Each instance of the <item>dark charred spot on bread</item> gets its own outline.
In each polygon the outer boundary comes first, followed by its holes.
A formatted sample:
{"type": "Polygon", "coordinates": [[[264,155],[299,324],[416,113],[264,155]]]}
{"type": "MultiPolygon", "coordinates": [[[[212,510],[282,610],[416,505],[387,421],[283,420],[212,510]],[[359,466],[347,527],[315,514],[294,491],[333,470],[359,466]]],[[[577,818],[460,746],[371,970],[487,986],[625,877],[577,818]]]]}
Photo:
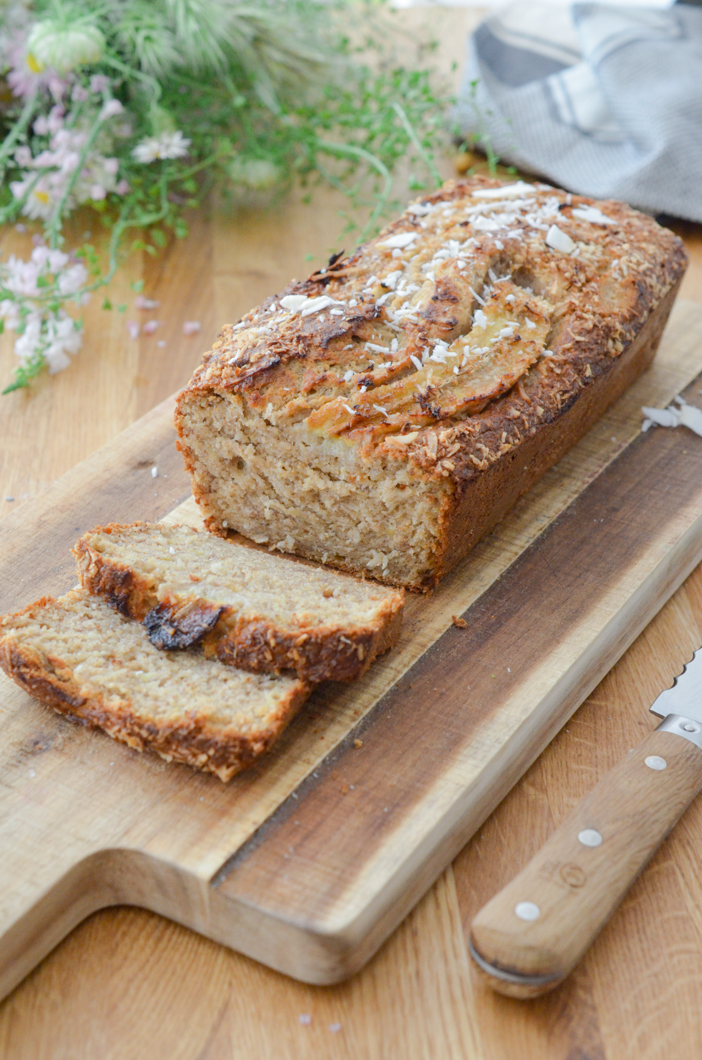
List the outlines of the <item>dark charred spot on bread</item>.
{"type": "Polygon", "coordinates": [[[170,651],[186,649],[196,645],[215,627],[223,609],[203,602],[199,602],[186,609],[179,610],[166,603],[159,604],[145,615],[143,623],[152,644],[161,650],[170,651]]]}

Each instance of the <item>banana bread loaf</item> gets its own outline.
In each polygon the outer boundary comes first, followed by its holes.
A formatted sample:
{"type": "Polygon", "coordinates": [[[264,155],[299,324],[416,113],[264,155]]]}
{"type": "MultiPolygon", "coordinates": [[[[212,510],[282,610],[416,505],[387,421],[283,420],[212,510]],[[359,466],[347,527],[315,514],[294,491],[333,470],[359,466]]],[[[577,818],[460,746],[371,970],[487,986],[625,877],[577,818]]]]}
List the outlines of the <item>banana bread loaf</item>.
{"type": "Polygon", "coordinates": [[[152,646],[143,627],[119,614],[104,601],[81,590],[72,591],[60,599],[45,597],[18,613],[0,619],[0,667],[29,694],[61,712],[103,729],[111,736],[139,750],[151,749],[167,760],[183,762],[227,780],[269,748],[310,693],[310,686],[292,676],[246,673],[192,651],[165,653],[152,646]]]}
{"type": "Polygon", "coordinates": [[[448,185],[417,202],[379,236],[346,258],[338,255],[305,282],[296,282],[223,332],[178,399],[176,417],[180,445],[208,528],[221,535],[232,529],[268,546],[414,589],[430,589],[582,435],[652,360],[687,260],[681,241],[646,216],[618,202],[597,202],[540,184],[510,183],[479,177],[448,185]]]}
{"type": "Polygon", "coordinates": [[[124,615],[143,622],[154,646],[165,649],[182,649],[201,642],[206,655],[216,655],[221,662],[256,672],[294,670],[307,681],[356,679],[366,671],[375,657],[395,643],[400,632],[403,592],[274,555],[181,526],[137,523],[127,526],[112,525],[97,528],[82,537],[74,548],[81,585],[92,593],[101,595],[124,615]]]}

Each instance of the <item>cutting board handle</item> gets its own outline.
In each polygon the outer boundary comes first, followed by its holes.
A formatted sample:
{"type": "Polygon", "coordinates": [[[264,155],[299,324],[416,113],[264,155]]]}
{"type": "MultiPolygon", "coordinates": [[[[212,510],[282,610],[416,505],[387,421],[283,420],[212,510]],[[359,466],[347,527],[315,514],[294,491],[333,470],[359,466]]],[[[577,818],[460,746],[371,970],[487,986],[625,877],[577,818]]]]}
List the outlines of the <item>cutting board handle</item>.
{"type": "Polygon", "coordinates": [[[469,944],[474,959],[492,988],[505,995],[525,998],[539,996],[559,984],[577,964],[657,848],[702,787],[702,750],[688,739],[669,731],[655,730],[625,756],[576,807],[526,867],[476,915],[471,925],[469,944]]]}

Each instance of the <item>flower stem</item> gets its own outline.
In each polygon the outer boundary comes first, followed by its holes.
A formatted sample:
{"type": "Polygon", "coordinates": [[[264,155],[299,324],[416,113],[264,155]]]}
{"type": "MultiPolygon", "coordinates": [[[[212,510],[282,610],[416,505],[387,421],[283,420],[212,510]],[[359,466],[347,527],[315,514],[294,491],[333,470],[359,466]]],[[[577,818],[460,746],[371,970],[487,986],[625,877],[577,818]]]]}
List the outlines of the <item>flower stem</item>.
{"type": "Polygon", "coordinates": [[[414,128],[410,122],[404,110],[398,102],[393,101],[391,105],[393,109],[398,116],[408,136],[431,173],[438,187],[442,185],[443,179],[435,165],[431,156],[426,150],[420,140],[414,128]]]}
{"type": "Polygon", "coordinates": [[[383,178],[384,184],[383,190],[366,224],[359,237],[359,243],[363,242],[367,235],[371,230],[386,204],[392,189],[392,177],[388,169],[382,161],[370,152],[357,146],[349,144],[341,144],[320,140],[317,145],[319,150],[327,154],[345,157],[359,158],[363,160],[383,178]]]}
{"type": "Polygon", "coordinates": [[[100,111],[96,120],[81,151],[78,162],[50,220],[46,226],[51,248],[55,249],[62,238],[60,233],[65,208],[74,187],[81,173],[88,155],[98,135],[104,120],[100,111]]]}
{"type": "Polygon", "coordinates": [[[102,61],[122,73],[127,80],[135,77],[147,84],[153,93],[154,100],[158,101],[162,93],[161,85],[156,79],[136,68],[128,66],[112,55],[107,54],[102,57],[102,61]]]}
{"type": "Polygon", "coordinates": [[[37,92],[35,92],[27,99],[20,115],[0,147],[0,163],[3,163],[0,175],[4,174],[4,161],[14,147],[18,140],[29,124],[34,113],[37,97],[37,92]]]}

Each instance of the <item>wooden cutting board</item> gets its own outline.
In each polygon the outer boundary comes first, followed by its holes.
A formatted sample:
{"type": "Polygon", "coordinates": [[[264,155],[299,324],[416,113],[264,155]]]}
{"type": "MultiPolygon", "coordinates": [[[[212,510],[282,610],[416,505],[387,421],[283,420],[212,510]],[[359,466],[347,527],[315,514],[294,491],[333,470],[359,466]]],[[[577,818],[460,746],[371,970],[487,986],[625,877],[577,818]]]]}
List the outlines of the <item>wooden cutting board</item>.
{"type": "MultiPolygon", "coordinates": [[[[228,784],[136,752],[61,718],[0,677],[0,996],[6,993],[81,919],[106,904],[135,904],[154,910],[302,980],[325,984],[347,977],[369,958],[702,556],[702,440],[684,429],[640,432],[641,404],[666,405],[678,392],[702,407],[702,307],[678,302],[654,366],[431,596],[409,598],[402,641],[355,686],[321,685],[270,755],[228,784]],[[453,625],[452,616],[462,616],[467,628],[453,625]]],[[[64,592],[76,582],[70,547],[81,533],[100,522],[163,518],[199,524],[174,441],[170,400],[0,523],[0,609],[12,611],[44,594],[64,592]]]]}

